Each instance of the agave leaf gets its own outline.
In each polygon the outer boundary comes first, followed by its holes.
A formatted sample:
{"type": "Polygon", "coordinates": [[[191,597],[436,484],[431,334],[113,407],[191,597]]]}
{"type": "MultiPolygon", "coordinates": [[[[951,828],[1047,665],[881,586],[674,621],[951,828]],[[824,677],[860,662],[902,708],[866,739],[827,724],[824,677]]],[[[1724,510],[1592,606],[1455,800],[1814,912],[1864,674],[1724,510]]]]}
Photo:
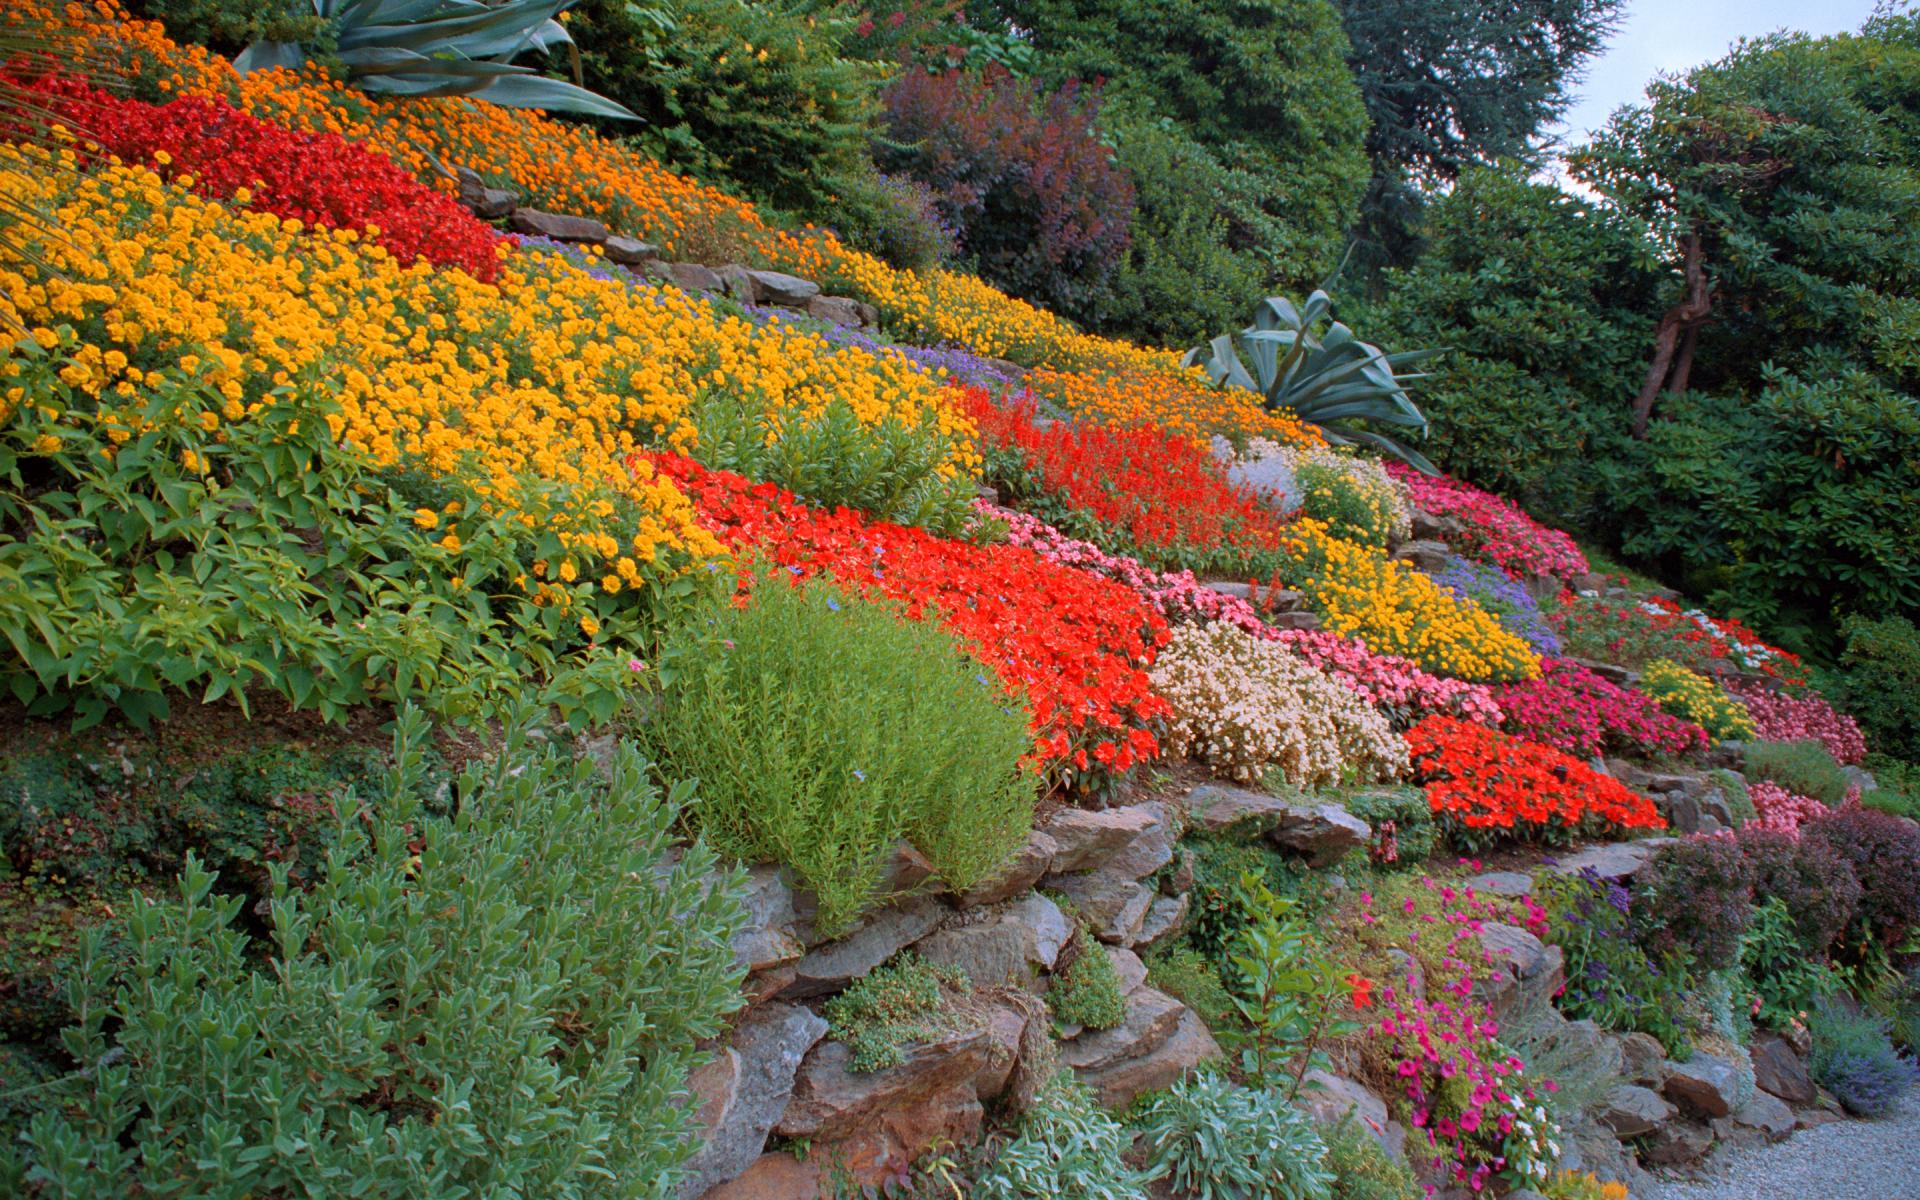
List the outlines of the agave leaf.
{"type": "Polygon", "coordinates": [[[1435,465],[1416,449],[1396,439],[1361,429],[1345,429],[1339,444],[1360,444],[1369,445],[1405,462],[1427,475],[1438,475],[1439,471],[1435,465]]]}
{"type": "MultiPolygon", "coordinates": [[[[435,47],[472,58],[491,57],[499,54],[516,52],[531,47],[533,32],[551,22],[552,13],[565,6],[553,0],[510,0],[497,6],[475,4],[461,10],[402,23],[366,24],[354,29],[341,28],[339,46],[390,45],[412,48],[435,47]]],[[[555,25],[563,38],[565,30],[555,25]]]]}
{"type": "Polygon", "coordinates": [[[266,41],[262,40],[250,44],[237,55],[232,64],[237,72],[242,75],[255,71],[283,67],[298,70],[307,60],[306,52],[299,43],[266,41]]]}

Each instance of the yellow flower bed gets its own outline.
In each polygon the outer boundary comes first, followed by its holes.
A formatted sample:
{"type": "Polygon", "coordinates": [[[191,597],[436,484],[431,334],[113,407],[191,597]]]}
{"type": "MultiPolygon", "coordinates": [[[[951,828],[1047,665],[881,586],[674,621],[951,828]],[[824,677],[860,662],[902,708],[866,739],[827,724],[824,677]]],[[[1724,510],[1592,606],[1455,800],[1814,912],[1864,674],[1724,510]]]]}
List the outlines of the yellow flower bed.
{"type": "Polygon", "coordinates": [[[1071,369],[1091,367],[1181,373],[1176,354],[1082,333],[1054,314],[1012,298],[974,277],[944,270],[900,271],[811,227],[795,232],[772,228],[751,205],[698,183],[580,126],[561,123],[536,113],[453,99],[381,99],[358,93],[314,70],[258,72],[240,79],[227,62],[200,47],[175,45],[156,23],[130,20],[113,0],[89,4],[21,5],[11,19],[71,30],[75,43],[107,61],[146,65],[137,72],[171,93],[220,95],[255,115],[297,129],[333,132],[368,145],[447,191],[455,185],[442,169],[462,166],[516,187],[532,205],[597,217],[619,230],[654,240],[676,253],[705,259],[736,258],[772,266],[854,292],[876,305],[896,328],[927,338],[959,342],[982,354],[1071,369]]]}
{"type": "Polygon", "coordinates": [[[1239,388],[1212,389],[1198,373],[1191,377],[1160,372],[1067,373],[1043,369],[1030,372],[1024,381],[1035,394],[1050,399],[1076,417],[1096,423],[1123,427],[1149,423],[1204,443],[1216,435],[1263,439],[1303,448],[1326,445],[1320,431],[1287,415],[1268,412],[1251,391],[1239,388]]]}
{"type": "Polygon", "coordinates": [[[1309,593],[1328,630],[1364,640],[1373,651],[1409,657],[1431,671],[1474,682],[1510,682],[1536,678],[1540,670],[1539,658],[1524,640],[1505,630],[1495,617],[1471,602],[1459,600],[1418,570],[1386,558],[1380,550],[1331,536],[1323,522],[1305,519],[1288,528],[1288,547],[1297,560],[1285,581],[1309,593]]]}
{"type": "Polygon", "coordinates": [[[1702,725],[1715,740],[1750,740],[1756,736],[1756,726],[1744,701],[1729,694],[1706,677],[1669,659],[1660,659],[1647,664],[1641,675],[1640,689],[1653,698],[1662,710],[1702,725]]]}
{"type": "Polygon", "coordinates": [[[28,259],[0,260],[0,314],[51,345],[65,324],[84,342],[64,382],[100,405],[73,407],[72,420],[118,422],[143,407],[142,374],[174,365],[201,372],[224,399],[220,411],[181,415],[200,421],[243,420],[298,376],[329,381],[339,409],[334,433],[388,463],[460,480],[483,505],[550,523],[581,553],[580,574],[609,572],[630,587],[644,566],[672,551],[699,557],[721,553],[677,488],[628,456],[647,446],[690,450],[699,436],[687,414],[699,396],[721,389],[781,419],[818,413],[837,399],[868,425],[891,420],[936,426],[950,436],[945,474],[969,473],[977,466],[971,423],[952,406],[939,382],[899,356],[830,347],[817,335],[725,317],[672,288],[646,288],[594,277],[556,255],[526,253],[508,261],[496,286],[421,263],[407,268],[350,232],[305,229],[267,214],[230,211],[138,168],[112,167],[91,175],[52,167],[38,151],[0,150],[0,196],[57,213],[63,230],[32,248],[54,268],[45,272],[28,259]],[[181,361],[181,346],[216,347],[217,362],[181,361]]]}

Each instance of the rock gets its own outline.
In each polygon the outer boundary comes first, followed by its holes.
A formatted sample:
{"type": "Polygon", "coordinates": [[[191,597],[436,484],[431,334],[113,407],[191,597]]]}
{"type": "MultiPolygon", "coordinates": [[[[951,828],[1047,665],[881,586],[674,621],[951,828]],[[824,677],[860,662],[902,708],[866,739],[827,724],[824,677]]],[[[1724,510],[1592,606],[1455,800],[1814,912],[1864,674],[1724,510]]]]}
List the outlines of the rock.
{"type": "Polygon", "coordinates": [[[1403,544],[1396,552],[1393,557],[1422,571],[1431,572],[1441,570],[1445,565],[1450,555],[1449,547],[1443,542],[1437,540],[1417,539],[1403,544]]]}
{"type": "Polygon", "coordinates": [[[1291,799],[1246,789],[1206,784],[1190,790],[1185,802],[1190,819],[1199,827],[1213,833],[1231,832],[1248,836],[1264,834],[1274,845],[1312,856],[1316,862],[1332,861],[1353,848],[1365,845],[1371,838],[1371,828],[1339,805],[1291,799]]]}
{"type": "Polygon", "coordinates": [[[509,226],[514,232],[563,242],[591,244],[603,243],[610,234],[606,224],[594,219],[566,214],[557,214],[529,208],[515,208],[509,218],[509,226]]]}
{"type": "Polygon", "coordinates": [[[733,263],[718,267],[716,273],[726,294],[741,303],[755,305],[763,303],[763,294],[753,272],[741,264],[733,263]]]}
{"type": "Polygon", "coordinates": [[[1153,875],[1173,860],[1174,823],[1166,806],[1156,801],[1133,807],[1150,813],[1153,822],[1097,867],[1100,871],[1138,880],[1153,875]]]}
{"type": "Polygon", "coordinates": [[[1595,1117],[1617,1137],[1628,1138],[1645,1134],[1675,1116],[1677,1109],[1651,1089],[1633,1084],[1623,1084],[1613,1088],[1594,1111],[1595,1117]]]}
{"type": "Polygon", "coordinates": [[[1627,1081],[1657,1089],[1665,1083],[1667,1062],[1664,1047],[1650,1035],[1638,1032],[1631,1032],[1617,1036],[1622,1056],[1621,1076],[1627,1081]]]}
{"type": "Polygon", "coordinates": [[[1322,1127],[1332,1126],[1351,1112],[1358,1125],[1374,1138],[1393,1161],[1404,1161],[1407,1134],[1404,1126],[1391,1119],[1384,1100],[1358,1082],[1331,1074],[1316,1068],[1305,1074],[1298,1104],[1322,1127]]]}
{"type": "Polygon", "coordinates": [[[1104,871],[1094,871],[1063,875],[1050,875],[1043,882],[1069,899],[1095,935],[1102,941],[1124,946],[1133,944],[1137,939],[1156,894],[1140,881],[1104,871]]]}
{"type": "Polygon", "coordinates": [[[944,915],[943,905],[929,897],[915,897],[872,915],[842,939],[819,945],[794,964],[795,979],[781,994],[786,998],[803,998],[836,992],[934,930],[944,915]]]}
{"type": "Polygon", "coordinates": [[[1755,1037],[1749,1051],[1757,1086],[1762,1091],[1794,1105],[1808,1105],[1816,1099],[1817,1091],[1803,1060],[1785,1040],[1776,1034],[1762,1033],[1755,1037]]]}
{"type": "Polygon", "coordinates": [[[1855,765],[1844,765],[1841,771],[1851,787],[1857,788],[1862,792],[1878,790],[1878,785],[1876,777],[1863,768],[1855,765]]]}
{"type": "Polygon", "coordinates": [[[777,1151],[760,1155],[742,1174],[707,1191],[700,1200],[817,1200],[825,1189],[826,1176],[816,1164],[796,1158],[792,1153],[777,1151]]]}
{"type": "Polygon", "coordinates": [[[1019,900],[987,908],[976,908],[949,918],[943,927],[918,942],[914,948],[926,961],[963,970],[976,988],[1010,986],[1039,991],[1045,986],[1040,975],[1051,969],[1072,933],[1072,923],[1053,901],[1035,892],[1019,900]]]}
{"type": "Polygon", "coordinates": [[[858,302],[844,297],[816,296],[806,302],[805,309],[808,316],[843,327],[856,328],[864,324],[858,302]]]}
{"type": "Polygon", "coordinates": [[[892,897],[900,897],[919,891],[936,874],[932,864],[921,852],[906,841],[900,840],[891,848],[884,871],[881,887],[883,894],[892,897]]]}
{"type": "Polygon", "coordinates": [[[1186,1008],[1178,1000],[1150,987],[1141,987],[1127,997],[1125,1018],[1120,1025],[1108,1030],[1086,1031],[1061,1046],[1061,1061],[1077,1071],[1098,1071],[1150,1053],[1173,1034],[1186,1008]]]}
{"type": "Polygon", "coordinates": [[[1194,885],[1193,859],[1191,852],[1180,849],[1177,853],[1177,861],[1172,871],[1162,875],[1160,881],[1162,895],[1177,896],[1190,892],[1194,885]]]}
{"type": "Polygon", "coordinates": [[[1792,1110],[1782,1100],[1763,1091],[1757,1091],[1748,1103],[1736,1111],[1731,1118],[1735,1125],[1758,1131],[1769,1141],[1780,1141],[1796,1128],[1796,1119],[1792,1110]]]}
{"type": "Polygon", "coordinates": [[[661,258],[659,248],[651,243],[623,236],[615,235],[606,238],[603,247],[607,259],[617,265],[636,267],[661,258]]]}
{"type": "Polygon", "coordinates": [[[757,293],[762,299],[758,302],[794,308],[804,308],[821,293],[820,285],[812,281],[780,272],[768,270],[747,270],[757,293]]]}
{"type": "Polygon", "coordinates": [[[839,1041],[822,1041],[808,1054],[797,1075],[791,1099],[774,1130],[783,1136],[829,1143],[866,1131],[877,1124],[892,1130],[903,1144],[921,1143],[909,1158],[928,1145],[920,1136],[942,1125],[953,1130],[951,1140],[959,1145],[979,1126],[980,1112],[972,1083],[988,1060],[990,1038],[984,1027],[957,1030],[932,1042],[909,1047],[900,1066],[859,1074],[849,1070],[852,1051],[839,1041]],[[955,1093],[965,1094],[964,1102],[956,1102],[955,1093]]]}
{"type": "Polygon", "coordinates": [[[455,167],[455,173],[459,190],[459,202],[481,220],[495,220],[509,216],[515,209],[519,197],[512,190],[490,187],[479,174],[466,167],[455,167]]]}
{"type": "Polygon", "coordinates": [[[1713,1133],[1704,1126],[1694,1122],[1676,1120],[1662,1124],[1646,1135],[1641,1145],[1640,1155],[1645,1162],[1655,1165],[1681,1165],[1695,1161],[1704,1156],[1713,1143],[1713,1133]]]}
{"type": "Polygon", "coordinates": [[[1261,835],[1278,825],[1289,805],[1288,800],[1264,792],[1213,784],[1203,784],[1191,789],[1184,801],[1189,821],[1196,827],[1214,835],[1229,832],[1251,836],[1261,835]]]}
{"type": "MultiPolygon", "coordinates": [[[[856,303],[863,325],[870,328],[878,328],[881,324],[881,315],[877,307],[869,303],[858,301],[856,303]]],[[[1017,371],[1022,376],[1026,371],[1022,368],[1017,371]]],[[[997,363],[1001,360],[987,360],[991,362],[997,363]]]]}
{"type": "Polygon", "coordinates": [[[1618,1039],[1590,1019],[1562,1022],[1552,1037],[1563,1061],[1576,1061],[1582,1064],[1582,1073],[1592,1078],[1612,1080],[1621,1077],[1624,1067],[1624,1052],[1618,1039]]]}
{"type": "Polygon", "coordinates": [[[1135,940],[1136,947],[1148,947],[1177,936],[1183,930],[1190,910],[1190,898],[1185,892],[1175,896],[1159,896],[1152,903],[1135,940]]]}
{"type": "Polygon", "coordinates": [[[1410,531],[1413,538],[1419,540],[1445,542],[1456,539],[1464,532],[1465,527],[1461,519],[1449,514],[1433,514],[1416,507],[1410,509],[1410,531]]]}
{"type": "Polygon", "coordinates": [[[1528,594],[1539,604],[1545,604],[1559,596],[1565,585],[1558,577],[1548,574],[1531,574],[1522,580],[1522,585],[1528,594]]]}
{"type": "Polygon", "coordinates": [[[1517,871],[1486,872],[1467,881],[1477,892],[1508,897],[1517,897],[1531,894],[1533,883],[1532,877],[1529,873],[1517,871]]]}
{"type": "Polygon", "coordinates": [[[996,994],[983,1022],[988,1040],[987,1052],[983,1066],[973,1081],[976,1097],[984,1103],[998,1098],[1014,1085],[1023,1058],[1037,1051],[1029,1031],[1037,1027],[1042,1042],[1045,1041],[1046,1007],[1040,1000],[1025,992],[1004,990],[996,994]]]}
{"type": "Polygon", "coordinates": [[[1128,949],[1116,947],[1108,950],[1109,959],[1115,971],[1121,996],[1128,996],[1143,986],[1147,979],[1147,968],[1139,957],[1128,949]]]}
{"type": "Polygon", "coordinates": [[[1672,838],[1650,838],[1631,842],[1609,843],[1591,847],[1549,865],[1547,869],[1564,874],[1577,874],[1590,867],[1600,878],[1618,882],[1633,877],[1648,864],[1660,848],[1672,842],[1672,838]]]}
{"type": "MultiPolygon", "coordinates": [[[[717,273],[704,265],[696,263],[666,263],[658,265],[658,270],[663,273],[666,279],[685,291],[692,293],[718,292],[723,290],[723,282],[717,273]]],[[[656,268],[649,264],[648,273],[653,274],[656,268]]]]}
{"type": "Polygon", "coordinates": [[[1330,803],[1290,805],[1282,815],[1280,821],[1267,835],[1268,841],[1276,846],[1306,855],[1318,866],[1331,863],[1353,849],[1367,845],[1372,837],[1371,827],[1338,804],[1330,803]]]}
{"type": "Polygon", "coordinates": [[[1197,1015],[1181,1006],[1176,1026],[1152,1051],[1138,1057],[1121,1060],[1105,1067],[1078,1069],[1079,1078],[1093,1089],[1100,1103],[1110,1109],[1123,1109],[1144,1091],[1170,1086],[1202,1063],[1220,1057],[1220,1048],[1197,1015]]]}
{"type": "Polygon", "coordinates": [[[1690,1111],[1706,1117],[1728,1117],[1734,1110],[1734,1101],[1741,1089],[1739,1073],[1734,1065],[1714,1055],[1696,1051],[1685,1063],[1669,1063],[1667,1077],[1662,1090],[1667,1097],[1690,1111]]]}
{"type": "Polygon", "coordinates": [[[762,1152],[766,1138],[787,1107],[798,1070],[807,1052],[827,1033],[827,1022],[803,1007],[770,1002],[750,1010],[716,1058],[693,1073],[688,1083],[698,1104],[699,1148],[687,1164],[688,1176],[677,1193],[684,1198],[697,1197],[710,1188],[745,1171],[762,1152]]]}
{"type": "Polygon", "coordinates": [[[1153,836],[1156,829],[1165,825],[1164,807],[1156,803],[1101,811],[1067,808],[1058,809],[1041,828],[1057,846],[1050,869],[1054,873],[1083,871],[1105,863],[1138,838],[1153,836]]]}
{"type": "Polygon", "coordinates": [[[1045,832],[1034,830],[1020,850],[998,875],[957,896],[954,903],[963,908],[992,904],[1009,898],[1032,887],[1051,867],[1058,850],[1056,841],[1045,832]]]}
{"type": "Polygon", "coordinates": [[[1589,1171],[1603,1181],[1618,1181],[1626,1184],[1634,1200],[1656,1200],[1661,1194],[1659,1186],[1640,1166],[1633,1153],[1605,1127],[1589,1116],[1582,1115],[1563,1128],[1561,1142],[1564,1151],[1560,1164],[1561,1169],[1589,1171]]]}
{"type": "Polygon", "coordinates": [[[1268,613],[1263,619],[1274,628],[1283,630],[1304,631],[1313,631],[1322,628],[1321,618],[1316,613],[1305,611],[1268,613]]]}
{"type": "Polygon", "coordinates": [[[759,973],[797,962],[806,951],[795,932],[796,917],[793,893],[780,869],[762,866],[748,871],[743,899],[748,918],[732,940],[736,961],[750,972],[759,973]]]}
{"type": "Polygon", "coordinates": [[[1494,956],[1496,971],[1483,987],[1486,997],[1496,1014],[1503,1016],[1517,1008],[1529,1010],[1538,1006],[1556,993],[1564,982],[1564,957],[1559,947],[1546,945],[1526,930],[1510,925],[1490,923],[1483,926],[1478,936],[1483,948],[1494,956]]]}

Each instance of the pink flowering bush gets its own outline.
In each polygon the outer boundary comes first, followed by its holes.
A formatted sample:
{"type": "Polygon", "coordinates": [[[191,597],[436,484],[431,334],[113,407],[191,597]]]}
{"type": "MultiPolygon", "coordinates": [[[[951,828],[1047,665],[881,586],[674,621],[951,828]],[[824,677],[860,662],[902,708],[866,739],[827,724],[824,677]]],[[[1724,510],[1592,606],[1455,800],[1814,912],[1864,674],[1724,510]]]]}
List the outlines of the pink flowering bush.
{"type": "Polygon", "coordinates": [[[1757,681],[1733,678],[1721,680],[1724,689],[1744,702],[1755,724],[1758,739],[1778,742],[1811,740],[1821,742],[1836,761],[1844,765],[1857,765],[1865,759],[1867,747],[1862,731],[1852,717],[1837,711],[1822,697],[1814,693],[1796,697],[1772,689],[1757,681]]]}
{"type": "Polygon", "coordinates": [[[1649,696],[1618,685],[1585,668],[1565,660],[1543,659],[1540,679],[1492,687],[1493,698],[1505,715],[1503,730],[1580,757],[1590,758],[1609,750],[1629,750],[1647,754],[1679,755],[1708,748],[1709,738],[1702,726],[1662,711],[1649,696]]]}
{"type": "Polygon", "coordinates": [[[1427,476],[1401,463],[1388,462],[1386,469],[1406,487],[1415,506],[1437,516],[1457,516],[1466,528],[1453,547],[1464,555],[1502,568],[1516,576],[1532,574],[1551,575],[1569,582],[1589,571],[1589,564],[1569,534],[1540,524],[1512,503],[1467,483],[1444,476],[1427,476]]]}
{"type": "Polygon", "coordinates": [[[1386,1077],[1391,1106],[1427,1143],[1432,1168],[1475,1192],[1486,1191],[1495,1180],[1522,1187],[1543,1181],[1560,1152],[1559,1133],[1541,1096],[1556,1089],[1551,1081],[1529,1082],[1522,1061],[1498,1046],[1499,1026],[1476,983],[1498,967],[1493,953],[1482,945],[1479,935],[1488,923],[1520,923],[1537,935],[1547,933],[1546,912],[1527,897],[1517,901],[1477,894],[1474,888],[1426,878],[1398,899],[1361,893],[1359,938],[1377,952],[1402,949],[1422,968],[1380,989],[1380,1017],[1363,1027],[1363,1056],[1373,1074],[1386,1077]]]}
{"type": "Polygon", "coordinates": [[[1833,810],[1818,800],[1791,792],[1769,779],[1750,783],[1748,793],[1757,817],[1745,827],[1770,830],[1797,837],[1802,825],[1829,815],[1833,810]]]}
{"type": "Polygon", "coordinates": [[[1029,548],[1052,561],[1105,576],[1138,591],[1172,623],[1228,624],[1258,638],[1283,644],[1307,662],[1343,680],[1371,704],[1382,709],[1403,726],[1434,712],[1493,726],[1503,717],[1488,686],[1434,676],[1407,658],[1370,651],[1363,641],[1329,632],[1278,630],[1264,622],[1249,601],[1207,588],[1189,571],[1158,573],[1130,556],[1109,554],[1092,543],[1069,537],[1031,515],[979,502],[980,515],[1005,523],[1011,543],[1029,548]]]}

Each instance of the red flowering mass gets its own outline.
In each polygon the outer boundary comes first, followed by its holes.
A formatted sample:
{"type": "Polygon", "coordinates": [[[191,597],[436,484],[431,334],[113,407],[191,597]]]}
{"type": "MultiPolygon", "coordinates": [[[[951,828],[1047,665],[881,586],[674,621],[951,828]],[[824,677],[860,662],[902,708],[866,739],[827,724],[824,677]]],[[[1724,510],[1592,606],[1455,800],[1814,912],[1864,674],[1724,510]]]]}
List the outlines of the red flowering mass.
{"type": "Polygon", "coordinates": [[[1575,759],[1551,748],[1448,717],[1435,715],[1425,718],[1406,735],[1415,778],[1424,784],[1432,812],[1469,830],[1510,831],[1559,841],[1584,828],[1659,829],[1666,825],[1651,801],[1575,759]]]}
{"type": "Polygon", "coordinates": [[[784,488],[705,468],[682,456],[659,454],[651,460],[693,500],[704,523],[736,548],[756,548],[770,563],[803,577],[823,573],[903,603],[915,619],[935,614],[968,649],[995,670],[1009,691],[1023,696],[1031,712],[1036,761],[1048,771],[1126,770],[1160,752],[1149,723],[1169,712],[1165,701],[1152,693],[1146,669],[1169,636],[1164,619],[1135,592],[1121,584],[1044,559],[1031,550],[1006,544],[982,545],[941,539],[915,528],[869,521],[853,511],[809,508],[784,488]]]}
{"type": "Polygon", "coordinates": [[[1003,408],[979,388],[964,388],[964,408],[977,425],[995,480],[1018,494],[1014,498],[1056,527],[1113,551],[1133,554],[1157,569],[1215,571],[1242,577],[1270,572],[1282,557],[1283,519],[1265,509],[1251,492],[1233,485],[1212,455],[1189,438],[1149,425],[1124,428],[1058,423],[1042,428],[1031,401],[1003,408]]]}
{"type": "MultiPolygon", "coordinates": [[[[1673,601],[1654,594],[1619,600],[1606,595],[1564,591],[1547,615],[1566,652],[1635,667],[1663,658],[1694,670],[1717,675],[1732,670],[1768,676],[1795,688],[1806,684],[1807,674],[1798,656],[1766,643],[1737,619],[1714,617],[1698,609],[1683,609],[1673,601]]],[[[1608,581],[1618,589],[1627,587],[1625,577],[1613,577],[1608,581]]]]}
{"type": "Polygon", "coordinates": [[[250,116],[219,100],[190,96],[162,105],[111,95],[69,78],[46,75],[31,85],[59,120],[110,155],[155,169],[168,178],[191,175],[194,192],[223,201],[248,188],[247,207],[319,226],[368,232],[402,263],[422,256],[439,267],[458,267],[488,282],[498,273],[497,234],[449,197],[420,183],[411,173],[379,154],[335,134],[297,132],[250,116]]]}
{"type": "Polygon", "coordinates": [[[1543,659],[1540,679],[1493,687],[1491,696],[1505,715],[1504,728],[1509,732],[1587,759],[1609,750],[1674,755],[1707,748],[1710,738],[1701,726],[1662,711],[1649,696],[1618,685],[1581,666],[1563,660],[1543,659]]]}

